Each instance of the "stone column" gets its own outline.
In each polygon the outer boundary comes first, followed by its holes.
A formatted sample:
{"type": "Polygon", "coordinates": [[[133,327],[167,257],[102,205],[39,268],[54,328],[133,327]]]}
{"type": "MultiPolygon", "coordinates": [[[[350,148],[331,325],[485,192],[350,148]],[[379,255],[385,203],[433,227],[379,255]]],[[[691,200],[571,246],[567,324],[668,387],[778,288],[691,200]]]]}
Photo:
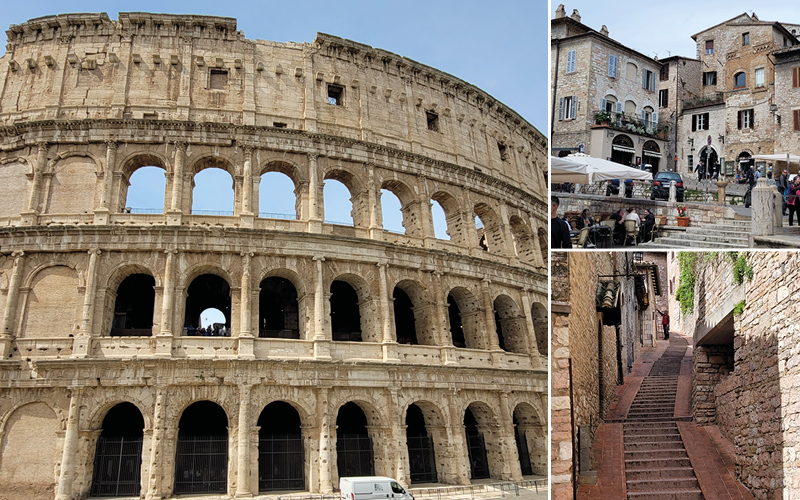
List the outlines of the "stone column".
{"type": "Polygon", "coordinates": [[[117,143],[110,140],[106,142],[106,163],[103,181],[103,189],[100,209],[95,210],[94,224],[109,224],[109,216],[112,208],[111,203],[112,199],[114,171],[116,170],[116,163],[117,143]]]}
{"type": "Polygon", "coordinates": [[[2,332],[0,332],[0,355],[2,355],[2,359],[7,359],[10,347],[10,343],[14,336],[15,332],[15,325],[16,313],[18,305],[20,288],[25,261],[25,254],[21,251],[15,251],[10,254],[14,259],[13,266],[3,313],[3,317],[2,332]]]}
{"type": "Polygon", "coordinates": [[[724,206],[725,204],[725,197],[726,187],[729,183],[726,181],[717,181],[716,184],[718,188],[718,204],[724,206]]]}
{"type": "Polygon", "coordinates": [[[73,351],[71,357],[76,358],[84,358],[90,355],[91,347],[91,341],[93,326],[93,312],[95,303],[96,285],[99,261],[101,250],[92,248],[89,252],[89,263],[86,275],[86,279],[80,331],[73,341],[73,351]]]}
{"type": "Polygon", "coordinates": [[[161,327],[156,339],[156,356],[161,357],[171,357],[173,338],[173,317],[174,313],[173,306],[173,299],[175,287],[174,278],[174,269],[178,251],[171,249],[165,250],[166,258],[164,276],[161,327]]]}
{"type": "Polygon", "coordinates": [[[331,446],[331,439],[330,410],[328,398],[330,389],[326,387],[319,387],[317,391],[316,406],[317,419],[319,424],[319,482],[319,492],[325,494],[330,494],[333,490],[331,482],[331,469],[333,456],[331,446]]]}
{"type": "Polygon", "coordinates": [[[242,265],[241,294],[240,331],[238,335],[238,354],[240,358],[247,359],[255,359],[254,352],[254,336],[252,332],[252,314],[251,310],[252,300],[251,267],[251,260],[254,255],[252,252],[242,252],[242,265]]]}
{"type": "Polygon", "coordinates": [[[762,177],[757,182],[755,187],[752,191],[752,201],[751,236],[770,236],[774,234],[774,210],[773,193],[777,191],[768,185],[767,179],[762,177]]]}
{"type": "Polygon", "coordinates": [[[391,316],[389,302],[389,296],[386,273],[387,263],[378,263],[380,283],[380,299],[379,304],[381,317],[383,362],[399,362],[397,355],[397,343],[392,334],[391,316]]]}
{"type": "Polygon", "coordinates": [[[521,466],[514,432],[513,418],[509,407],[508,392],[502,392],[499,397],[500,401],[500,429],[502,433],[501,441],[503,445],[504,451],[505,462],[503,466],[504,472],[508,474],[511,480],[518,481],[522,480],[521,466]]]}
{"type": "Polygon", "coordinates": [[[434,295],[435,324],[437,333],[437,343],[440,347],[441,357],[445,365],[458,365],[456,352],[451,339],[448,329],[448,310],[447,297],[443,294],[442,281],[443,272],[437,271],[432,271],[432,279],[434,295]]]}
{"type": "Polygon", "coordinates": [[[158,500],[162,499],[161,482],[162,475],[161,466],[163,465],[161,459],[165,428],[166,390],[162,387],[157,387],[156,394],[153,422],[152,441],[149,460],[149,476],[146,496],[146,500],[158,500]]]}
{"type": "Polygon", "coordinates": [[[253,493],[250,490],[250,460],[249,456],[250,448],[250,426],[249,422],[250,394],[251,386],[247,384],[242,384],[239,388],[240,397],[239,406],[238,431],[238,438],[237,449],[238,453],[237,470],[237,485],[235,498],[252,497],[253,493]]]}
{"type": "Polygon", "coordinates": [[[243,175],[242,188],[242,197],[240,217],[242,227],[252,228],[254,223],[254,219],[256,215],[253,211],[253,182],[252,159],[253,146],[244,146],[244,153],[243,175]]]}
{"type": "Polygon", "coordinates": [[[318,233],[322,231],[322,217],[319,208],[322,204],[318,198],[320,190],[319,185],[317,161],[318,157],[318,153],[307,153],[308,161],[309,176],[308,189],[308,201],[309,223],[308,228],[309,232],[314,232],[318,233]]]}
{"type": "Polygon", "coordinates": [[[325,311],[324,302],[325,296],[322,264],[326,259],[322,256],[316,256],[312,258],[316,263],[316,283],[314,295],[314,356],[318,359],[330,359],[330,343],[331,339],[328,338],[325,331],[325,311]]]}
{"type": "Polygon", "coordinates": [[[405,428],[405,419],[398,401],[398,390],[394,388],[388,389],[389,395],[387,399],[388,403],[388,413],[390,420],[390,428],[392,444],[389,448],[389,452],[394,458],[392,466],[392,474],[399,482],[405,485],[410,485],[410,480],[408,460],[409,460],[405,428]]]}
{"type": "Polygon", "coordinates": [[[179,142],[175,144],[175,156],[173,166],[172,188],[171,201],[167,219],[168,225],[180,225],[182,216],[182,197],[184,186],[184,168],[186,144],[179,142]]]}
{"type": "Polygon", "coordinates": [[[23,225],[36,225],[38,221],[39,208],[41,196],[43,174],[46,168],[47,156],[49,146],[47,142],[37,142],[37,156],[36,163],[33,167],[33,177],[31,189],[26,204],[25,211],[21,213],[23,225]]]}
{"type": "Polygon", "coordinates": [[[530,289],[525,288],[522,293],[522,306],[524,315],[527,334],[528,346],[528,352],[531,356],[540,357],[538,349],[538,344],[536,338],[535,331],[531,314],[531,304],[529,296],[530,289]]]}
{"type": "Polygon", "coordinates": [[[59,478],[57,486],[56,500],[72,500],[72,482],[75,475],[75,462],[79,435],[78,437],[80,418],[80,407],[82,392],[82,388],[71,388],[69,410],[66,428],[59,478]]]}
{"type": "Polygon", "coordinates": [[[448,411],[450,418],[450,430],[453,453],[451,459],[451,469],[455,476],[456,484],[470,484],[470,470],[468,454],[466,446],[466,437],[463,422],[463,413],[460,412],[455,402],[455,393],[449,392],[447,396],[448,411]]]}
{"type": "Polygon", "coordinates": [[[669,200],[667,200],[671,203],[676,203],[677,195],[676,181],[670,181],[669,192],[669,200]]]}
{"type": "Polygon", "coordinates": [[[368,195],[369,219],[369,237],[375,239],[382,239],[383,235],[383,230],[381,222],[379,218],[380,198],[374,180],[374,169],[375,165],[372,163],[367,163],[366,167],[368,178],[366,183],[366,187],[368,195]]]}
{"type": "Polygon", "coordinates": [[[491,280],[484,278],[481,283],[481,290],[484,312],[487,337],[489,349],[493,351],[500,351],[499,342],[494,314],[494,310],[489,287],[491,280]]]}

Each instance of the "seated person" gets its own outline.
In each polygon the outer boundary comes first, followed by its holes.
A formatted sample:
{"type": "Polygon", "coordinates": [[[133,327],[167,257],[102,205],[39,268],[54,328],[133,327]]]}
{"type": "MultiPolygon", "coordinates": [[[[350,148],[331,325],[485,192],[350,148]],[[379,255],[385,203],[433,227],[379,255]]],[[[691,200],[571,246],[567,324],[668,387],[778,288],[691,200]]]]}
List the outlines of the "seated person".
{"type": "Polygon", "coordinates": [[[639,241],[648,241],[651,239],[653,227],[655,226],[655,215],[646,208],[643,213],[645,217],[641,222],[639,233],[639,241]]]}
{"type": "Polygon", "coordinates": [[[584,209],[581,214],[577,221],[576,225],[576,229],[581,229],[585,227],[591,227],[596,224],[595,220],[592,218],[588,209],[584,209]]]}
{"type": "Polygon", "coordinates": [[[611,214],[610,219],[616,222],[613,232],[613,236],[615,241],[621,242],[624,237],[624,224],[623,224],[625,212],[624,209],[620,209],[620,210],[611,214]]]}
{"type": "MultiPolygon", "coordinates": [[[[637,234],[641,224],[641,220],[636,212],[636,210],[634,207],[630,207],[627,209],[627,213],[624,220],[626,221],[631,220],[635,221],[637,234]]],[[[625,238],[627,244],[627,235],[625,238]]]]}

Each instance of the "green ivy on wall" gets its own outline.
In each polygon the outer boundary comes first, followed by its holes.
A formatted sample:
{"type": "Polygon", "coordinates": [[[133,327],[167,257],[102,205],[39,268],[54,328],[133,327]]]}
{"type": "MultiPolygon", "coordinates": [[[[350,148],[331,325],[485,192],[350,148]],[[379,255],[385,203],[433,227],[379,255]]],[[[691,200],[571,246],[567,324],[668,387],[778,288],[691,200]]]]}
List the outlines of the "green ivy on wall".
{"type": "Polygon", "coordinates": [[[678,252],[678,259],[680,271],[679,282],[675,298],[680,304],[682,314],[692,313],[694,309],[694,293],[696,277],[695,267],[695,263],[699,254],[695,252],[678,252]]]}

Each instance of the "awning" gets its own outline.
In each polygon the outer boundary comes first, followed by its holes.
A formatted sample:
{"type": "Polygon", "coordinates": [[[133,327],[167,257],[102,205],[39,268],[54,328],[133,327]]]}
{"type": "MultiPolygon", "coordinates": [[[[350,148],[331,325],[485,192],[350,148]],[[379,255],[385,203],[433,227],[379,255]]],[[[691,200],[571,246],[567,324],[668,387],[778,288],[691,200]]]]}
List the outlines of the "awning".
{"type": "Polygon", "coordinates": [[[612,149],[614,150],[631,153],[636,153],[636,149],[628,147],[619,145],[612,145],[612,149]]]}
{"type": "Polygon", "coordinates": [[[662,154],[660,153],[645,150],[644,149],[642,153],[644,156],[648,156],[658,158],[662,158],[662,154]]]}

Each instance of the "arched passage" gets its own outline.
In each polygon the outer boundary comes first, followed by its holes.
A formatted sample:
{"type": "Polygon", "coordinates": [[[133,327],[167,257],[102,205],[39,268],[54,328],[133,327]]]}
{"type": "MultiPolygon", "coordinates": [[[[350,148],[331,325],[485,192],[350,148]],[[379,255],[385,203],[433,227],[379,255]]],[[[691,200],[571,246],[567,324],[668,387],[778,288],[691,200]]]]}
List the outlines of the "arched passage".
{"type": "Polygon", "coordinates": [[[300,203],[301,197],[298,195],[295,184],[292,178],[284,172],[276,171],[270,171],[262,174],[260,180],[258,198],[259,202],[258,211],[258,216],[264,218],[296,219],[300,211],[300,203]]]}
{"type": "Polygon", "coordinates": [[[482,318],[481,309],[477,297],[464,287],[454,287],[448,295],[448,314],[450,325],[450,331],[453,345],[457,347],[464,347],[472,349],[488,349],[487,343],[481,333],[481,322],[482,318]]]}
{"type": "Polygon", "coordinates": [[[374,455],[372,442],[367,429],[367,419],[365,413],[356,403],[348,402],[339,409],[336,422],[337,428],[337,464],[339,477],[366,476],[374,476],[374,455]]]}
{"type": "Polygon", "coordinates": [[[287,402],[277,401],[266,406],[258,419],[259,433],[259,491],[288,490],[301,490],[305,489],[304,471],[305,465],[300,416],[295,408],[287,402]]]}
{"type": "Polygon", "coordinates": [[[402,209],[402,205],[400,199],[392,191],[385,189],[380,189],[381,196],[380,201],[381,205],[382,227],[384,230],[400,234],[406,234],[404,215],[402,209]]]}
{"type": "Polygon", "coordinates": [[[467,408],[465,412],[463,424],[464,424],[470,468],[470,475],[471,479],[481,479],[490,477],[488,461],[484,436],[478,426],[478,422],[470,408],[467,408]]]}
{"type": "Polygon", "coordinates": [[[155,280],[152,275],[137,273],[128,276],[121,282],[117,290],[114,309],[114,319],[110,336],[151,336],[152,332],[155,297],[155,280]]]}
{"type": "Polygon", "coordinates": [[[548,356],[548,315],[546,307],[540,303],[536,302],[531,306],[531,314],[538,352],[543,356],[548,356]]]}
{"type": "Polygon", "coordinates": [[[633,158],[636,152],[633,141],[629,136],[622,134],[615,136],[612,142],[612,152],[611,161],[625,165],[633,165],[633,158]]]}
{"type": "Polygon", "coordinates": [[[163,213],[165,204],[166,188],[166,181],[164,167],[156,166],[143,166],[131,174],[128,182],[122,184],[126,191],[120,199],[123,199],[126,213],[130,208],[130,213],[163,213]]]}
{"type": "Polygon", "coordinates": [[[541,251],[543,261],[546,267],[548,260],[548,246],[547,231],[543,228],[539,228],[538,231],[539,246],[541,251]]]}
{"type": "Polygon", "coordinates": [[[535,242],[532,234],[528,226],[521,217],[514,215],[509,218],[510,228],[514,239],[515,251],[518,257],[524,262],[533,263],[535,256],[535,242]]]}
{"type": "MultiPolygon", "coordinates": [[[[467,241],[464,232],[464,225],[460,208],[455,197],[450,194],[443,191],[435,192],[430,199],[439,206],[444,214],[445,224],[446,222],[445,232],[453,243],[463,244],[467,241]]],[[[439,227],[435,226],[436,237],[444,239],[441,235],[439,227]]],[[[434,224],[436,221],[436,217],[434,217],[434,224]]]]}
{"type": "MultiPolygon", "coordinates": [[[[421,216],[419,208],[420,204],[412,189],[405,184],[397,180],[388,180],[383,182],[382,187],[382,193],[391,193],[399,205],[399,207],[392,207],[396,210],[399,209],[401,218],[402,232],[407,235],[412,236],[422,236],[421,216]]],[[[388,219],[384,208],[382,211],[385,221],[388,219]]],[[[383,204],[384,197],[381,199],[383,204]]]]}
{"type": "Polygon", "coordinates": [[[488,251],[494,253],[503,253],[504,249],[503,224],[500,218],[490,206],[484,203],[477,203],[474,208],[475,215],[480,218],[482,225],[482,233],[479,229],[479,241],[483,236],[488,251]]]}
{"type": "Polygon", "coordinates": [[[231,307],[230,286],[224,278],[214,274],[202,274],[193,280],[187,290],[184,326],[187,335],[193,335],[201,326],[201,313],[210,308],[216,309],[222,312],[225,318],[225,328],[229,332],[231,324],[231,307]]]}
{"type": "Polygon", "coordinates": [[[496,479],[502,479],[506,457],[500,435],[500,430],[495,417],[491,409],[486,403],[478,402],[472,402],[465,411],[464,423],[471,469],[472,478],[477,479],[490,477],[496,479]]]}
{"type": "Polygon", "coordinates": [[[235,187],[232,174],[232,167],[224,160],[212,157],[208,157],[201,160],[194,166],[195,174],[193,178],[193,187],[191,199],[191,213],[202,215],[234,215],[235,187]]]}
{"type": "Polygon", "coordinates": [[[277,338],[300,339],[299,320],[298,295],[295,286],[287,279],[280,277],[274,276],[265,279],[261,282],[259,298],[259,337],[266,338],[277,338]]]}
{"type": "Polygon", "coordinates": [[[528,352],[526,338],[527,335],[525,318],[521,315],[518,306],[511,298],[506,295],[501,295],[496,298],[494,303],[496,330],[498,337],[500,347],[504,350],[511,352],[523,354],[528,352]]]}
{"type": "Polygon", "coordinates": [[[410,280],[403,280],[397,284],[393,292],[395,328],[397,335],[397,342],[424,345],[437,345],[435,324],[433,315],[434,311],[426,298],[425,290],[418,282],[410,280]]]}
{"type": "Polygon", "coordinates": [[[144,421],[142,414],[134,404],[126,402],[115,405],[106,415],[103,421],[101,434],[97,440],[92,479],[91,495],[95,497],[138,497],[141,489],[141,470],[144,421]]]}
{"type": "Polygon", "coordinates": [[[412,302],[407,293],[400,288],[395,287],[393,294],[393,302],[396,334],[398,343],[403,344],[418,344],[413,306],[412,302]]]}
{"type": "Polygon", "coordinates": [[[221,406],[209,401],[199,401],[186,408],[180,418],[175,459],[175,478],[174,491],[175,495],[194,493],[223,493],[227,492],[228,445],[227,416],[221,406]]]}
{"type": "Polygon", "coordinates": [[[334,280],[331,285],[330,308],[332,336],[332,340],[337,341],[354,341],[358,342],[362,341],[362,337],[361,316],[359,302],[359,297],[355,289],[348,282],[340,280],[334,280]]]}
{"type": "Polygon", "coordinates": [[[429,482],[434,483],[438,481],[433,438],[428,432],[423,411],[415,404],[411,404],[407,411],[405,420],[407,444],[409,459],[409,470],[411,483],[424,483],[429,482]]]}
{"type": "Polygon", "coordinates": [[[513,419],[515,430],[515,436],[523,474],[547,475],[547,428],[539,418],[531,403],[519,403],[513,411],[513,419]],[[524,460],[525,454],[528,458],[530,472],[526,472],[524,460]]]}
{"type": "Polygon", "coordinates": [[[17,492],[20,499],[52,498],[56,483],[55,464],[61,458],[58,444],[59,419],[53,410],[46,404],[39,402],[22,405],[11,413],[3,424],[3,434],[0,443],[0,483],[3,489],[17,492]]]}
{"type": "Polygon", "coordinates": [[[347,225],[353,225],[357,227],[369,227],[370,214],[374,208],[369,206],[369,193],[362,188],[354,175],[346,170],[332,170],[325,174],[323,186],[324,217],[326,222],[347,225]]]}

